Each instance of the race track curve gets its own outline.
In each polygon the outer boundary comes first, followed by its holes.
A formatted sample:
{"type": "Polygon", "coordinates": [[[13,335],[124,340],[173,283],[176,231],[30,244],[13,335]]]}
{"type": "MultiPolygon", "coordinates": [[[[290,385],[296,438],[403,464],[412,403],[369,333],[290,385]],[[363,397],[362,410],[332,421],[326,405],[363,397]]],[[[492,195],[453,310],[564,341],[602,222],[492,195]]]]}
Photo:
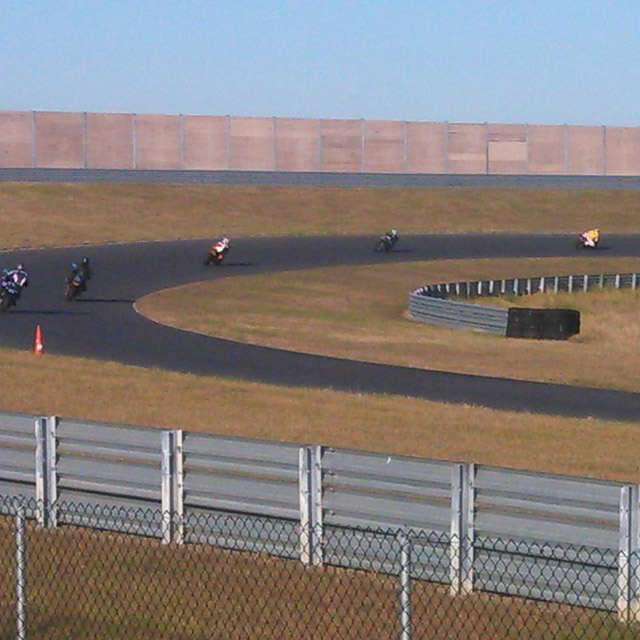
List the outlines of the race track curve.
{"type": "MultiPolygon", "coordinates": [[[[373,253],[374,236],[247,238],[234,239],[231,253],[221,268],[206,268],[201,264],[210,240],[190,240],[3,252],[0,262],[6,266],[23,259],[30,274],[31,284],[15,309],[0,318],[0,346],[31,350],[36,324],[42,325],[47,352],[87,357],[203,375],[218,375],[282,385],[328,388],[353,392],[398,394],[437,401],[481,405],[498,409],[637,422],[640,415],[640,393],[519,381],[367,363],[283,351],[203,336],[162,326],[137,315],[133,307],[134,301],[147,293],[199,280],[320,267],[454,258],[567,257],[575,255],[572,236],[565,234],[491,234],[483,235],[404,235],[397,251],[386,255],[373,253]],[[63,300],[63,281],[70,262],[88,254],[97,273],[86,296],[70,305],[63,300]]],[[[597,256],[640,256],[640,235],[606,235],[606,244],[597,256]]]]}

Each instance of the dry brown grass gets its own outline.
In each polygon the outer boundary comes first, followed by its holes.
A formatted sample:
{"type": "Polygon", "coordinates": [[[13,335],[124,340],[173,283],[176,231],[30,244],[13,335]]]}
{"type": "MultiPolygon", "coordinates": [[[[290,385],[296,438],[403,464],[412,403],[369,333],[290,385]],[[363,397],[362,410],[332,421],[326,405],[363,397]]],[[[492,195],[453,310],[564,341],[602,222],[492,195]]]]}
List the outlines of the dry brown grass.
{"type": "Polygon", "coordinates": [[[217,434],[315,444],[442,459],[473,461],[478,463],[635,482],[640,482],[640,454],[635,424],[502,412],[474,406],[450,405],[396,396],[352,394],[326,390],[288,388],[209,377],[202,377],[81,359],[4,350],[0,352],[0,388],[13,390],[3,396],[2,410],[48,415],[53,414],[81,419],[183,429],[217,434]]]}
{"type": "MultiPolygon", "coordinates": [[[[207,334],[274,347],[368,361],[484,375],[640,391],[640,326],[637,321],[640,291],[609,291],[580,294],[522,296],[515,301],[524,306],[570,306],[582,311],[582,333],[568,341],[535,341],[503,338],[479,332],[434,327],[404,319],[410,290],[431,282],[588,272],[597,267],[588,259],[556,259],[450,261],[324,269],[236,279],[195,284],[147,296],[136,303],[140,312],[161,322],[207,334]]],[[[598,261],[597,268],[603,272],[640,268],[638,259],[598,261]]],[[[499,304],[495,298],[487,299],[487,304],[499,304]]]]}
{"type": "MultiPolygon", "coordinates": [[[[67,527],[39,531],[31,522],[27,528],[27,621],[29,638],[98,638],[121,639],[179,638],[233,640],[252,638],[283,640],[343,638],[369,640],[398,637],[399,613],[398,576],[329,567],[304,567],[299,561],[273,558],[265,554],[232,552],[207,545],[166,546],[145,538],[67,527]]],[[[413,633],[419,638],[491,640],[513,638],[528,640],[574,637],[583,640],[629,640],[636,637],[637,628],[616,623],[614,615],[576,607],[477,593],[467,597],[451,598],[446,586],[414,580],[412,584],[413,633]]],[[[12,557],[12,524],[8,518],[0,518],[0,565],[6,569],[0,573],[0,624],[7,637],[14,625],[12,557]]]]}
{"type": "Polygon", "coordinates": [[[42,184],[0,183],[0,223],[3,229],[3,245],[7,247],[66,245],[87,242],[122,241],[216,236],[222,233],[232,236],[262,235],[380,233],[392,225],[402,232],[525,231],[577,231],[597,224],[605,232],[640,230],[640,191],[606,191],[437,188],[341,188],[107,184],[42,184]]]}

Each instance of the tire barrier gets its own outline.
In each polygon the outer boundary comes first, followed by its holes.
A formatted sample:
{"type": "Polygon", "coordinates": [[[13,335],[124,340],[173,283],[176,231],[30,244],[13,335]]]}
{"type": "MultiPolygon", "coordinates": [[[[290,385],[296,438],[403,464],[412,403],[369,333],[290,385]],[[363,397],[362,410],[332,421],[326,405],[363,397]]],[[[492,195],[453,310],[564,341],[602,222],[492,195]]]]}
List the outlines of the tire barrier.
{"type": "Polygon", "coordinates": [[[566,339],[580,332],[580,313],[569,309],[526,309],[514,307],[508,309],[457,301],[449,298],[472,298],[507,295],[523,295],[541,292],[574,292],[608,288],[637,290],[640,284],[640,273],[618,273],[614,274],[588,274],[475,281],[427,285],[413,291],[409,298],[409,315],[412,319],[431,324],[448,327],[474,329],[511,337],[554,339],[566,339]]]}
{"type": "Polygon", "coordinates": [[[506,337],[542,339],[567,339],[580,332],[580,314],[577,310],[567,309],[550,309],[520,308],[514,307],[508,309],[508,318],[506,330],[506,337]]]}

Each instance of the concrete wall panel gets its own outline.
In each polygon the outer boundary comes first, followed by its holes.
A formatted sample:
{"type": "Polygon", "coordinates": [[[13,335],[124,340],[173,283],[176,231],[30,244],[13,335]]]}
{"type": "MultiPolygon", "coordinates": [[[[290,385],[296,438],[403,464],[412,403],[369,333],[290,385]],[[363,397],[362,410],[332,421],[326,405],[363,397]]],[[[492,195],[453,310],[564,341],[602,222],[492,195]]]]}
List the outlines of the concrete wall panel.
{"type": "Polygon", "coordinates": [[[606,172],[609,175],[640,175],[640,127],[607,127],[605,132],[606,172]]]}
{"type": "Polygon", "coordinates": [[[85,163],[84,154],[84,117],[82,113],[36,112],[35,117],[36,128],[35,139],[36,156],[35,165],[39,168],[83,168],[85,163]]]}
{"type": "Polygon", "coordinates": [[[488,145],[488,173],[493,174],[526,174],[528,169],[527,125],[511,125],[489,124],[488,129],[489,140],[488,145]]]}
{"type": "Polygon", "coordinates": [[[561,175],[565,173],[565,135],[563,126],[547,125],[529,125],[529,173],[534,174],[548,174],[561,175]]]}
{"type": "Polygon", "coordinates": [[[229,168],[230,135],[230,119],[225,116],[184,116],[184,168],[196,170],[225,170],[229,168]]]}
{"type": "Polygon", "coordinates": [[[487,127],[483,124],[449,124],[448,129],[449,133],[448,148],[448,162],[449,172],[461,174],[485,174],[487,170],[487,127]]]}
{"type": "Polygon", "coordinates": [[[321,120],[322,170],[330,172],[361,172],[363,167],[363,123],[359,120],[321,120]]]}
{"type": "Polygon", "coordinates": [[[605,158],[604,147],[604,127],[572,126],[567,126],[567,167],[569,175],[595,175],[604,173],[605,158]]]}
{"type": "Polygon", "coordinates": [[[32,112],[0,111],[0,168],[31,168],[33,163],[32,118],[32,112]]]}
{"type": "Polygon", "coordinates": [[[440,174],[447,173],[448,168],[447,159],[447,123],[412,122],[408,122],[406,126],[406,172],[411,173],[431,173],[440,174]]]}
{"type": "Polygon", "coordinates": [[[318,120],[277,118],[276,123],[276,169],[286,171],[318,171],[320,167],[320,128],[318,120]]]}
{"type": "Polygon", "coordinates": [[[402,173],[405,169],[405,145],[404,140],[405,126],[403,122],[395,121],[365,121],[365,139],[364,162],[366,172],[381,173],[402,173]]]}
{"type": "Polygon", "coordinates": [[[133,116],[128,114],[86,113],[86,157],[87,167],[93,169],[97,168],[104,169],[133,169],[133,116]]]}
{"type": "Polygon", "coordinates": [[[275,166],[274,118],[244,117],[231,117],[231,169],[236,170],[256,170],[273,171],[275,166]]]}
{"type": "Polygon", "coordinates": [[[173,115],[135,115],[135,152],[137,169],[182,169],[181,117],[173,115]]]}
{"type": "Polygon", "coordinates": [[[349,120],[325,120],[216,116],[135,115],[128,114],[0,111],[0,167],[147,169],[256,170],[415,173],[591,175],[640,176],[640,127],[599,127],[556,125],[508,125],[349,120]]]}

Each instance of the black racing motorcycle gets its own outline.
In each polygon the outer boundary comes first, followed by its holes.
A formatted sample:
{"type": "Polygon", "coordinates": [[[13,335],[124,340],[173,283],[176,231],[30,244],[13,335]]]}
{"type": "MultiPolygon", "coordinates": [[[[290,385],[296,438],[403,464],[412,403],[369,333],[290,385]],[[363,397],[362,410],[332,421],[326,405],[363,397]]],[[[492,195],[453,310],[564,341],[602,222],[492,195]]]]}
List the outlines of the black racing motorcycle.
{"type": "Polygon", "coordinates": [[[374,248],[374,252],[388,252],[392,250],[399,239],[397,235],[393,235],[388,233],[380,237],[374,248]]]}

